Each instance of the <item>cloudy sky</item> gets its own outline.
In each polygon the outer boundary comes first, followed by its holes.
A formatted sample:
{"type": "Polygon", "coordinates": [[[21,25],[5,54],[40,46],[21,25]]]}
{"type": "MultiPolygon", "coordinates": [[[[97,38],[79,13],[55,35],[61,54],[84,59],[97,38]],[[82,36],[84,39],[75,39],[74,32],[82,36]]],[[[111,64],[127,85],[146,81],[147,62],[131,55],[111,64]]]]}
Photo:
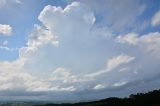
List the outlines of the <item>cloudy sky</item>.
{"type": "Polygon", "coordinates": [[[112,96],[124,97],[132,93],[143,92],[160,88],[160,0],[99,0],[0,0],[0,100],[55,100],[66,101],[77,100],[89,100],[100,99],[112,96]]]}

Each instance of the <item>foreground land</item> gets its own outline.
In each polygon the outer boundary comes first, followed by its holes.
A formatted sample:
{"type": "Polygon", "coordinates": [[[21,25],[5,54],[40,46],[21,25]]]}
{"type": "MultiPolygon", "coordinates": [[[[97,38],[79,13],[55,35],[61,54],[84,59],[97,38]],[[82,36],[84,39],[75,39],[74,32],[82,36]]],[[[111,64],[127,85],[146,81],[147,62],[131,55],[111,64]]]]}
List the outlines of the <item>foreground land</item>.
{"type": "Polygon", "coordinates": [[[105,99],[97,101],[89,102],[74,103],[70,104],[72,103],[64,104],[65,103],[61,104],[57,104],[49,103],[51,104],[36,102],[17,102],[11,103],[13,102],[7,103],[9,102],[3,103],[1,103],[0,106],[160,106],[160,90],[155,90],[147,93],[143,93],[133,94],[131,95],[127,98],[122,98],[112,97],[105,99]]]}
{"type": "Polygon", "coordinates": [[[133,95],[133,94],[128,97],[130,98],[119,98],[113,97],[105,99],[99,101],[87,102],[82,103],[68,104],[54,104],[38,105],[35,106],[160,106],[160,90],[156,90],[146,93],[140,93],[133,95]]]}

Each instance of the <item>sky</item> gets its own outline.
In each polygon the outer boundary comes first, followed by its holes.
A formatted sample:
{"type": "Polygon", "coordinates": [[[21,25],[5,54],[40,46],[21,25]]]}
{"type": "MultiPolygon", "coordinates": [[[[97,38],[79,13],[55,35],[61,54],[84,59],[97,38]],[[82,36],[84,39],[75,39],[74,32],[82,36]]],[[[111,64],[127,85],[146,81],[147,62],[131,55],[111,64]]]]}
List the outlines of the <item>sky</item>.
{"type": "Polygon", "coordinates": [[[160,1],[158,0],[106,0],[0,0],[0,100],[26,100],[49,101],[81,101],[101,99],[113,96],[121,97],[125,97],[133,93],[141,92],[145,92],[156,89],[160,89],[160,30],[160,1]]]}

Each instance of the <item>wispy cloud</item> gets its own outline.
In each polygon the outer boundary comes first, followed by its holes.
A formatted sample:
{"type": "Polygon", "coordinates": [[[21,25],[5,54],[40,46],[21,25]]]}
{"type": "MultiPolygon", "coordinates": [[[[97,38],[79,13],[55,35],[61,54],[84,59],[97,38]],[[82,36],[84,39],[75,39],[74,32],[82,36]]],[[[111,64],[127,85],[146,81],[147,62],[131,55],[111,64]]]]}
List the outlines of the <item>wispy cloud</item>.
{"type": "Polygon", "coordinates": [[[157,26],[160,25],[160,11],[156,12],[151,21],[151,23],[153,26],[157,26]]]}
{"type": "Polygon", "coordinates": [[[10,35],[12,31],[12,27],[10,25],[0,24],[0,35],[7,36],[9,36],[10,35]]]}

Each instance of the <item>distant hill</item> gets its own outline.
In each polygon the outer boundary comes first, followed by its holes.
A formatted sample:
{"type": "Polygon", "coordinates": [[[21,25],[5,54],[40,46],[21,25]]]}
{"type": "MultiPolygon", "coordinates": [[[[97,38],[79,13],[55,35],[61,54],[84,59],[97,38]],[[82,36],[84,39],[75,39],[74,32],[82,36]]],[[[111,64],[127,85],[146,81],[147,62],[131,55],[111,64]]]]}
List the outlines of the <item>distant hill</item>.
{"type": "Polygon", "coordinates": [[[128,97],[130,98],[122,98],[112,97],[105,99],[97,101],[89,102],[76,103],[72,104],[53,104],[37,105],[34,106],[160,106],[160,90],[156,90],[146,93],[142,93],[132,94],[128,97]]]}

